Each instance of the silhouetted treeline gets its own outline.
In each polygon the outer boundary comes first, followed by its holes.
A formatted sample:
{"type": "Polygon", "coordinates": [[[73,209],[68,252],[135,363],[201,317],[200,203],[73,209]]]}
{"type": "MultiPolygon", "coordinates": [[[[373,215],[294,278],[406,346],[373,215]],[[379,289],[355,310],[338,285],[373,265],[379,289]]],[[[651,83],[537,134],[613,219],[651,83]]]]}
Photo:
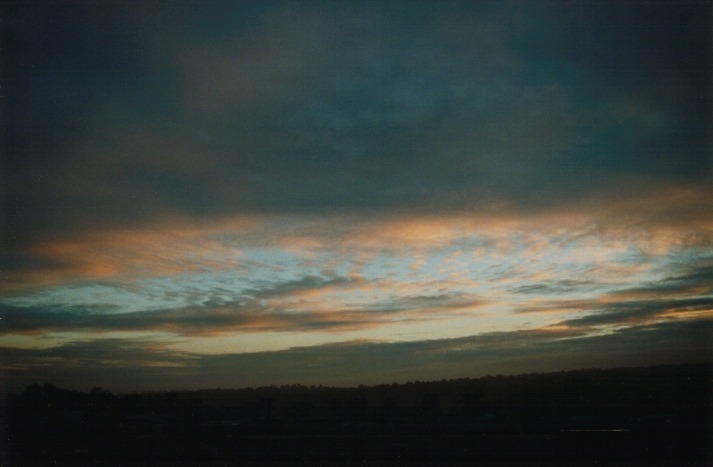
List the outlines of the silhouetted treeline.
{"type": "Polygon", "coordinates": [[[231,463],[241,461],[270,462],[379,461],[419,463],[483,460],[671,461],[711,462],[713,438],[713,365],[671,365],[642,368],[599,369],[513,376],[502,376],[345,388],[299,385],[115,395],[99,387],[85,393],[32,384],[21,394],[8,397],[6,407],[9,419],[9,465],[91,465],[231,463]]]}

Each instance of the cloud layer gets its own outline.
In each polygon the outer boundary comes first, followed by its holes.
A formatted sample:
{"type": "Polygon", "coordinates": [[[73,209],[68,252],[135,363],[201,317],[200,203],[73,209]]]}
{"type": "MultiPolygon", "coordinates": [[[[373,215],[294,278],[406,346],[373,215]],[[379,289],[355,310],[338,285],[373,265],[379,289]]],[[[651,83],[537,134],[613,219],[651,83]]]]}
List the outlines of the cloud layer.
{"type": "Polygon", "coordinates": [[[710,36],[704,13],[692,7],[630,6],[623,11],[606,5],[554,8],[517,2],[506,5],[465,6],[450,2],[436,8],[397,3],[392,6],[210,6],[198,12],[177,9],[74,6],[70,8],[36,4],[7,7],[8,21],[3,29],[9,65],[3,79],[13,91],[6,105],[9,131],[3,142],[11,178],[7,180],[4,213],[14,228],[8,232],[10,245],[106,225],[133,225],[176,215],[208,217],[261,212],[396,211],[474,210],[490,203],[510,203],[525,210],[628,186],[631,179],[709,187],[713,170],[710,159],[710,36]]]}
{"type": "Polygon", "coordinates": [[[14,381],[72,375],[79,381],[115,381],[106,368],[117,368],[156,384],[213,374],[212,385],[278,381],[371,381],[478,373],[499,367],[509,372],[527,369],[525,348],[531,350],[534,368],[633,363],[711,355],[701,340],[713,312],[713,206],[711,6],[697,2],[650,4],[491,2],[294,3],[214,2],[204,5],[66,5],[35,1],[1,5],[3,117],[0,139],[0,341],[3,373],[14,381]],[[243,380],[226,377],[240,367],[243,380]],[[669,355],[650,346],[668,345],[669,355]]]}

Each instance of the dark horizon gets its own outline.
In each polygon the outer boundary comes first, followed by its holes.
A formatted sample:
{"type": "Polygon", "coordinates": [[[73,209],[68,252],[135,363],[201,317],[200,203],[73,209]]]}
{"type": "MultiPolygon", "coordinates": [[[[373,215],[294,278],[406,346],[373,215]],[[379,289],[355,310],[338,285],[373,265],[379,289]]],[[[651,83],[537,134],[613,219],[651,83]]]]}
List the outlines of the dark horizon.
{"type": "Polygon", "coordinates": [[[293,385],[289,386],[115,395],[99,387],[85,394],[48,385],[31,385],[21,394],[7,398],[8,436],[4,459],[14,465],[75,465],[79,463],[176,465],[209,465],[240,462],[272,463],[375,462],[439,463],[490,462],[609,462],[706,463],[713,460],[713,364],[665,365],[649,367],[589,370],[512,376],[497,375],[474,379],[427,381],[346,388],[293,385]]]}
{"type": "Polygon", "coordinates": [[[514,378],[562,375],[576,376],[577,374],[631,371],[641,371],[664,370],[678,368],[701,368],[713,371],[713,362],[701,360],[684,362],[608,367],[587,367],[549,371],[535,371],[515,373],[489,373],[477,376],[464,376],[452,378],[418,379],[403,381],[392,381],[369,384],[337,385],[292,383],[251,386],[222,387],[172,388],[159,388],[139,390],[114,391],[110,388],[101,386],[93,386],[83,389],[55,384],[51,381],[35,381],[19,388],[20,390],[3,391],[3,397],[16,397],[33,387],[48,387],[76,393],[89,394],[96,391],[100,391],[110,395],[123,396],[139,394],[145,395],[173,393],[186,394],[215,391],[238,392],[248,390],[255,390],[290,388],[316,389],[317,388],[343,390],[366,389],[389,386],[393,387],[415,385],[424,385],[465,381],[470,382],[495,378],[514,378]]]}
{"type": "MultiPolygon", "coordinates": [[[[539,333],[522,332],[516,337],[512,334],[494,333],[474,337],[403,343],[344,344],[297,348],[256,354],[203,357],[201,367],[187,368],[175,376],[173,368],[149,370],[150,376],[140,369],[129,367],[119,372],[116,366],[74,369],[61,367],[43,369],[38,376],[30,373],[5,379],[0,387],[0,394],[16,393],[32,384],[47,384],[84,392],[98,386],[117,394],[158,391],[187,391],[216,388],[231,389],[255,387],[293,385],[341,387],[345,388],[363,385],[402,384],[407,382],[467,378],[479,378],[491,375],[516,375],[604,369],[634,368],[683,364],[711,364],[713,355],[713,323],[698,322],[694,325],[679,325],[675,330],[676,339],[665,340],[650,326],[630,329],[607,336],[563,339],[543,345],[539,333]],[[404,359],[413,354],[437,356],[412,367],[404,366],[404,359]],[[684,333],[690,345],[672,354],[670,349],[684,333]],[[234,384],[234,372],[250,373],[249,384],[234,384]],[[449,349],[458,348],[458,359],[454,360],[449,349]],[[303,368],[299,361],[310,361],[312,368],[303,368]],[[225,377],[208,377],[205,373],[222,373],[225,377]],[[420,366],[434,369],[422,372],[412,369],[420,366]],[[206,385],[203,381],[225,381],[216,385],[206,385]],[[652,349],[642,355],[641,346],[652,349]],[[509,360],[507,365],[501,365],[503,359],[509,360]],[[514,341],[520,348],[511,348],[514,341]],[[469,372],[463,368],[474,368],[469,372]]],[[[44,357],[51,360],[54,356],[51,350],[43,350],[44,357]]],[[[6,362],[16,358],[12,352],[7,354],[6,362]]]]}

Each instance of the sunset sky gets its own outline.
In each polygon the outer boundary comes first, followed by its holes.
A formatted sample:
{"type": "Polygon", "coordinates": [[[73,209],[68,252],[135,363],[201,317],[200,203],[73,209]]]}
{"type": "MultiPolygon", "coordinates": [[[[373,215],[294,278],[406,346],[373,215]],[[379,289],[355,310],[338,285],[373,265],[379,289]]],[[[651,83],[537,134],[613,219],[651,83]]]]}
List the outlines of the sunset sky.
{"type": "Polygon", "coordinates": [[[344,2],[192,2],[2,2],[0,122],[0,379],[8,390],[38,382],[85,390],[98,385],[116,391],[293,384],[355,385],[597,367],[713,361],[713,44],[711,2],[504,2],[344,2]]]}

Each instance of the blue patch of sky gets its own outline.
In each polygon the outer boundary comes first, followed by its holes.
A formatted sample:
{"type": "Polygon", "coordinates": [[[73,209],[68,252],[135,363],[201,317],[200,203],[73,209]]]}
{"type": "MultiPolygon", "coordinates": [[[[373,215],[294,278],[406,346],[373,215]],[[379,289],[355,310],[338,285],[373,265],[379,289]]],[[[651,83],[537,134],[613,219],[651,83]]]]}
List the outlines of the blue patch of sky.
{"type": "Polygon", "coordinates": [[[408,274],[411,263],[411,259],[407,256],[399,256],[387,253],[381,253],[363,266],[361,273],[368,280],[375,280],[395,278],[405,278],[408,274]]]}

